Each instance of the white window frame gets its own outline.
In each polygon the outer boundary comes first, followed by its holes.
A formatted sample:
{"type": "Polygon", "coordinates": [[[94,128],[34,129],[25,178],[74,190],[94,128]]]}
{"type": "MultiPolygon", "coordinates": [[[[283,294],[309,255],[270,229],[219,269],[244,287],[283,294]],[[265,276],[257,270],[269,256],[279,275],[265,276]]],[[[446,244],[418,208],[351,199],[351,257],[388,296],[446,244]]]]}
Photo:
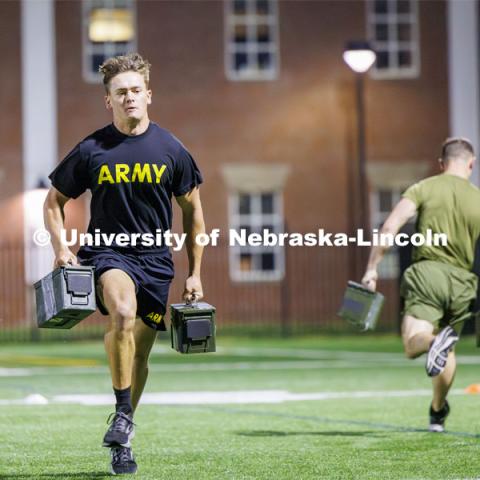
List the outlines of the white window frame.
{"type": "Polygon", "coordinates": [[[382,51],[386,51],[390,53],[405,50],[410,52],[412,60],[412,64],[407,67],[398,65],[398,59],[397,55],[389,55],[390,60],[395,60],[388,68],[377,68],[376,63],[370,71],[370,75],[376,79],[408,79],[417,78],[420,74],[420,43],[419,20],[419,0],[408,0],[411,6],[410,13],[402,14],[396,12],[397,0],[386,0],[388,3],[388,12],[384,14],[375,13],[375,0],[367,0],[366,11],[367,35],[370,42],[376,52],[382,51]],[[410,41],[399,41],[397,38],[397,27],[399,23],[409,23],[411,30],[411,37],[410,41]],[[388,41],[375,41],[375,27],[377,23],[388,24],[388,41]]]}
{"type": "Polygon", "coordinates": [[[90,11],[95,8],[104,8],[108,9],[119,8],[131,9],[132,13],[134,26],[134,37],[131,41],[127,42],[126,52],[137,52],[137,34],[138,30],[137,25],[136,0],[82,0],[82,68],[84,80],[88,83],[101,83],[103,76],[98,72],[93,72],[91,67],[92,63],[92,56],[96,54],[104,55],[107,58],[125,53],[125,49],[119,50],[114,43],[105,43],[93,44],[89,39],[89,31],[90,11]]]}
{"type": "MultiPolygon", "coordinates": [[[[252,232],[257,232],[262,233],[261,226],[267,224],[272,226],[275,233],[282,233],[284,228],[283,203],[283,194],[279,191],[247,192],[237,192],[229,193],[229,228],[239,231],[241,226],[249,226],[252,232]],[[273,195],[273,214],[266,214],[261,212],[261,194],[269,194],[273,195]],[[249,195],[251,198],[251,210],[249,214],[240,214],[239,209],[239,200],[241,195],[249,195]]],[[[230,278],[236,282],[268,282],[279,281],[283,279],[285,274],[285,256],[284,247],[274,246],[275,247],[261,246],[245,246],[235,245],[229,247],[229,266],[230,278]],[[260,255],[266,252],[274,254],[275,262],[275,269],[271,271],[264,271],[259,268],[248,271],[241,271],[241,253],[248,253],[258,256],[253,259],[255,265],[255,258],[260,258],[260,255]]]]}
{"type": "Polygon", "coordinates": [[[278,0],[267,0],[269,4],[269,14],[265,15],[261,15],[257,14],[255,0],[245,0],[247,10],[246,15],[235,15],[234,10],[234,0],[224,0],[224,56],[225,74],[228,80],[233,81],[272,81],[278,78],[280,66],[279,23],[278,4],[278,0]],[[256,41],[256,27],[260,24],[268,24],[270,28],[271,40],[268,48],[256,41]],[[268,51],[272,59],[272,68],[263,70],[258,67],[258,63],[252,60],[259,51],[268,51]],[[245,45],[240,48],[232,39],[236,25],[243,25],[247,26],[247,37],[245,45]],[[235,70],[235,55],[238,51],[247,53],[249,67],[243,70],[235,70]]]}

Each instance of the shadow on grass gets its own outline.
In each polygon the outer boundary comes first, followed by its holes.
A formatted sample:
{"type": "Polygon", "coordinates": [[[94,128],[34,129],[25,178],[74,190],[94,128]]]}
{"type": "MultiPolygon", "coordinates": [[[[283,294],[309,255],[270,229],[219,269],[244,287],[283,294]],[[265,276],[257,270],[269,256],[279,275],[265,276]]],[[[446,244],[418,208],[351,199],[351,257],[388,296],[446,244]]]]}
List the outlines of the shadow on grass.
{"type": "Polygon", "coordinates": [[[35,473],[34,476],[25,474],[0,474],[0,480],[33,480],[31,479],[36,478],[43,479],[41,478],[56,479],[80,479],[84,480],[93,479],[104,479],[111,478],[111,476],[108,472],[104,471],[100,472],[87,472],[83,472],[67,473],[68,472],[58,473],[35,473]]]}
{"type": "Polygon", "coordinates": [[[253,430],[251,431],[241,431],[233,432],[237,435],[249,437],[275,437],[298,436],[308,435],[309,436],[333,436],[356,437],[382,437],[386,435],[380,432],[370,431],[338,431],[334,430],[330,431],[285,431],[253,430]]]}
{"type": "MultiPolygon", "coordinates": [[[[271,412],[260,410],[247,409],[215,406],[215,407],[208,406],[200,407],[196,406],[197,409],[216,412],[220,412],[237,415],[240,414],[251,416],[278,418],[307,421],[319,423],[342,425],[349,427],[354,426],[368,428],[373,428],[379,431],[387,431],[395,433],[418,433],[422,434],[460,437],[480,440],[480,434],[465,432],[451,431],[447,430],[442,433],[434,433],[425,428],[419,428],[381,423],[362,420],[348,419],[337,419],[319,416],[303,415],[296,415],[288,413],[276,412],[271,412]]],[[[344,434],[354,434],[357,432],[344,432],[344,434]]]]}

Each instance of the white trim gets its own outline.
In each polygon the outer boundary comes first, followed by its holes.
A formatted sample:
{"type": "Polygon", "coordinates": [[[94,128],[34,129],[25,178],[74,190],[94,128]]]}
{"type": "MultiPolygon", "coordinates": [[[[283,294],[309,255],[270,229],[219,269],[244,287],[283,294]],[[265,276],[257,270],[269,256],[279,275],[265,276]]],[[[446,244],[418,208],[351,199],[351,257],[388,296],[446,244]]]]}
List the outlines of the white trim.
{"type": "Polygon", "coordinates": [[[55,42],[55,13],[53,0],[22,0],[21,5],[22,106],[23,177],[25,190],[31,190],[37,187],[39,180],[44,178],[56,166],[58,152],[57,139],[56,55],[55,42]]]}
{"type": "Polygon", "coordinates": [[[400,158],[395,162],[376,161],[368,163],[367,168],[367,173],[370,186],[375,189],[384,189],[388,188],[395,189],[402,189],[426,177],[431,167],[431,158],[427,158],[415,161],[407,158],[400,158]]]}
{"type": "Polygon", "coordinates": [[[226,164],[222,165],[222,174],[227,186],[230,191],[252,193],[275,191],[283,191],[286,181],[291,169],[290,165],[280,164],[262,164],[236,163],[234,164],[226,164]]]}
{"type": "MultiPolygon", "coordinates": [[[[56,59],[55,36],[55,12],[53,0],[21,0],[21,54],[22,76],[22,109],[23,179],[24,190],[30,195],[37,187],[40,180],[46,180],[46,176],[56,166],[58,153],[57,136],[56,59]]],[[[49,272],[53,263],[53,253],[50,247],[42,249],[33,244],[33,234],[36,229],[43,226],[43,217],[42,212],[43,198],[34,206],[39,208],[34,211],[27,201],[27,196],[24,192],[24,273],[26,283],[30,285],[49,272]]],[[[32,304],[31,291],[27,288],[26,293],[27,314],[30,318],[32,304]]]]}
{"type": "MultiPolygon", "coordinates": [[[[479,133],[480,129],[479,110],[480,106],[479,97],[479,81],[478,44],[479,38],[477,0],[448,0],[448,55],[449,77],[449,111],[450,135],[467,137],[471,140],[479,158],[478,150],[480,146],[479,133]]],[[[471,180],[480,186],[480,170],[477,161],[471,180]]]]}

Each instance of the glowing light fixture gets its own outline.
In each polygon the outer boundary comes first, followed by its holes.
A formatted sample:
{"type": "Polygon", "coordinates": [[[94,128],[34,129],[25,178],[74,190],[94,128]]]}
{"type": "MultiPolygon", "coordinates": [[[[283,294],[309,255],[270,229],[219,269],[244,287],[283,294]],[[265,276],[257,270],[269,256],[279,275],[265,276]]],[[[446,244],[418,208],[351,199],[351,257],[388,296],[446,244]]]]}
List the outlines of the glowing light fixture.
{"type": "Polygon", "coordinates": [[[356,73],[364,73],[368,71],[374,63],[376,59],[376,55],[368,43],[369,42],[360,42],[348,42],[343,54],[343,58],[347,65],[356,73]]]}

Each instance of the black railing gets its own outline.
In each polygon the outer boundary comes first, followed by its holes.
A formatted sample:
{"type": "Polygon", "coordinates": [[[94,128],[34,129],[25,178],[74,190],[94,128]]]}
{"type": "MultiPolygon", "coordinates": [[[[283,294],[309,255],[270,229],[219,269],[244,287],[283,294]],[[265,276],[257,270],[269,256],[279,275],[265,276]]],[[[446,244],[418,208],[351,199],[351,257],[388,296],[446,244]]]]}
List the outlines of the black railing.
{"type": "MultiPolygon", "coordinates": [[[[219,332],[264,332],[281,335],[315,332],[347,331],[348,327],[336,314],[348,279],[350,257],[347,247],[289,247],[286,253],[286,272],[282,281],[249,283],[232,281],[229,276],[228,259],[228,246],[206,247],[202,269],[202,278],[206,301],[217,307],[217,323],[219,332]]],[[[25,259],[23,246],[4,245],[0,247],[0,341],[24,341],[40,339],[101,337],[106,319],[97,312],[70,331],[38,330],[35,325],[34,287],[25,283],[25,259]]],[[[386,296],[387,300],[378,329],[384,331],[398,331],[398,288],[396,279],[379,283],[379,288],[386,296]]],[[[176,304],[180,301],[187,268],[186,253],[175,253],[176,275],[171,289],[169,301],[176,304]]]]}

